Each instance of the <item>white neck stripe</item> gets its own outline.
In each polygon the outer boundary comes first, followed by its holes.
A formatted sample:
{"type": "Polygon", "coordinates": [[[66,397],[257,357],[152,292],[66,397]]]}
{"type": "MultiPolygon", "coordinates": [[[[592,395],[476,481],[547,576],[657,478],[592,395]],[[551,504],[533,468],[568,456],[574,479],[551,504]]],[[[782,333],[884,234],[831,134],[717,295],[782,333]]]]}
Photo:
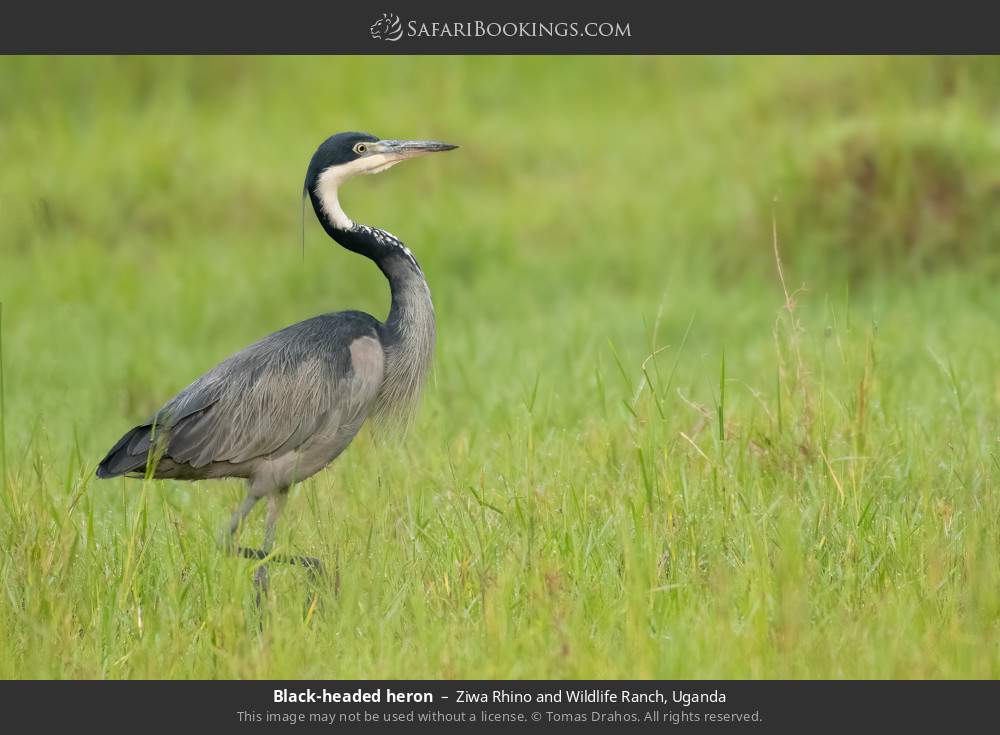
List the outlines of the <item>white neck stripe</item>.
{"type": "Polygon", "coordinates": [[[346,215],[340,204],[338,193],[340,184],[347,178],[339,167],[332,167],[325,170],[318,179],[315,192],[320,201],[323,210],[334,226],[342,230],[350,230],[354,225],[353,221],[346,215]]]}

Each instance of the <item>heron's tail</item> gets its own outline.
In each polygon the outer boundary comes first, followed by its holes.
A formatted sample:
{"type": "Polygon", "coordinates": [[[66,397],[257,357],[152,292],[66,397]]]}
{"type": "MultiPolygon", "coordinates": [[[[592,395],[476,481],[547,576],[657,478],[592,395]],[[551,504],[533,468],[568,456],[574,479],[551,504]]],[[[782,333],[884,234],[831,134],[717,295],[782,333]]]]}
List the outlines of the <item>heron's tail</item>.
{"type": "Polygon", "coordinates": [[[96,474],[98,478],[110,478],[125,475],[132,472],[145,470],[151,444],[151,424],[134,427],[120,439],[108,453],[98,466],[96,474]]]}

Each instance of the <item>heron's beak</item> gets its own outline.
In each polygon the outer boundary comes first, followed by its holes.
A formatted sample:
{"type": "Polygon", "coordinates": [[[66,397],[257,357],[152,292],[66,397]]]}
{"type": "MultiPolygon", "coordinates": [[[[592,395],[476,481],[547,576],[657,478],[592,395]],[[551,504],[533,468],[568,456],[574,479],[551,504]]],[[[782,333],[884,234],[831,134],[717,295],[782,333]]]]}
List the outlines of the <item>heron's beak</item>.
{"type": "Polygon", "coordinates": [[[384,154],[386,158],[395,162],[431,153],[452,150],[459,146],[438,141],[422,140],[405,141],[401,140],[380,140],[373,144],[374,152],[384,154]]]}

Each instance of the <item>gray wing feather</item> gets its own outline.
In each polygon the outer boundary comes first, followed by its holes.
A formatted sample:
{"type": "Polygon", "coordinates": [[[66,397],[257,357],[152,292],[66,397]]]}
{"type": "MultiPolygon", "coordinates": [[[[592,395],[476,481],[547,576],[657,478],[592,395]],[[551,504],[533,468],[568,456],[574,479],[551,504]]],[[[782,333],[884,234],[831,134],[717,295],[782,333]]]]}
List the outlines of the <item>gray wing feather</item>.
{"type": "Polygon", "coordinates": [[[169,435],[164,456],[197,469],[216,462],[242,463],[260,457],[280,455],[298,447],[333,421],[345,424],[358,421],[366,415],[381,385],[381,346],[377,360],[359,359],[352,345],[366,337],[378,346],[378,323],[371,317],[353,311],[308,319],[276,333],[240,351],[199,378],[164,406],[153,420],[160,423],[169,435]]]}

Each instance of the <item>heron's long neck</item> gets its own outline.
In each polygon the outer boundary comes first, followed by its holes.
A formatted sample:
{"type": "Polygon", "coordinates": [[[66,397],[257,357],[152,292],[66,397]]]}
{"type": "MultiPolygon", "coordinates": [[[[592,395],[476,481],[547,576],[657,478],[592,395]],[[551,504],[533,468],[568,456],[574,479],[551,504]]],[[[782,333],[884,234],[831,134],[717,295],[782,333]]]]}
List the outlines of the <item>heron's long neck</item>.
{"type": "Polygon", "coordinates": [[[331,212],[332,202],[321,201],[314,193],[310,192],[316,212],[327,233],[337,242],[347,249],[370,258],[388,279],[391,293],[391,306],[384,324],[383,345],[386,356],[386,367],[383,387],[376,406],[376,416],[407,418],[419,397],[432,359],[436,333],[434,309],[429,288],[421,268],[408,248],[394,236],[383,230],[353,223],[336,205],[336,212],[331,212]]]}

